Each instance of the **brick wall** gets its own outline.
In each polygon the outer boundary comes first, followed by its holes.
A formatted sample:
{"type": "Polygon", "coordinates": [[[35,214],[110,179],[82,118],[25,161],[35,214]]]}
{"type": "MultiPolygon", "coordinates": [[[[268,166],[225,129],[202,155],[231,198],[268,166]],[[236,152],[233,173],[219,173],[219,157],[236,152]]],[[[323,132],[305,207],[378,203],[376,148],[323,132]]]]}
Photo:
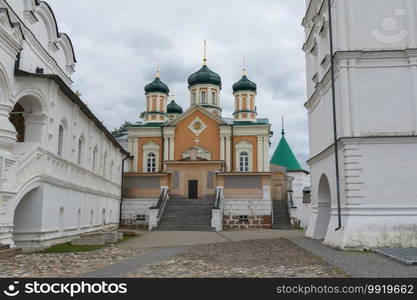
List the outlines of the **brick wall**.
{"type": "Polygon", "coordinates": [[[249,216],[247,221],[240,221],[240,215],[224,215],[223,220],[223,229],[227,230],[228,229],[244,230],[245,229],[272,229],[272,224],[271,215],[261,215],[249,216]]]}

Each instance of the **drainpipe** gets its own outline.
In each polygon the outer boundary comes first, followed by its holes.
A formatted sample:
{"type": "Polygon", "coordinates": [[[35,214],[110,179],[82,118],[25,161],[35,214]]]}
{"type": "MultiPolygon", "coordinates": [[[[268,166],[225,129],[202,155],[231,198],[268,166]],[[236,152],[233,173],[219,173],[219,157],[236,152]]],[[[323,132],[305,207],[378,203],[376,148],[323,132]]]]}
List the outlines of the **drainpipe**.
{"type": "Polygon", "coordinates": [[[125,161],[129,158],[133,158],[134,157],[129,154],[127,156],[123,158],[122,162],[122,166],[121,183],[121,194],[120,203],[119,220],[119,228],[121,227],[122,219],[122,206],[123,202],[124,180],[124,165],[125,161]]]}
{"type": "Polygon", "coordinates": [[[337,199],[338,221],[338,227],[334,230],[337,231],[342,228],[341,215],[341,209],[340,186],[339,161],[338,152],[338,148],[337,125],[336,102],[335,82],[334,57],[333,35],[332,24],[332,11],[331,4],[332,0],[328,0],[328,5],[329,27],[330,50],[331,64],[331,75],[332,95],[333,117],[334,140],[335,154],[336,181],[337,199]]]}

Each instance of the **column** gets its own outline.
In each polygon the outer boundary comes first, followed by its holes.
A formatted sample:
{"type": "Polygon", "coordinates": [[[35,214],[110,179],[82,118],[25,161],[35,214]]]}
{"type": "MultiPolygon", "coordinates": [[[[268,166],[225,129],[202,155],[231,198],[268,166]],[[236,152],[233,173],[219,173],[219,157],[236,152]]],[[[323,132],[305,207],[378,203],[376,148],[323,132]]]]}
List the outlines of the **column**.
{"type": "Polygon", "coordinates": [[[11,107],[4,105],[0,105],[0,157],[10,158],[10,151],[16,143],[16,131],[13,125],[9,120],[10,113],[11,107]]]}
{"type": "Polygon", "coordinates": [[[220,136],[220,160],[225,161],[225,138],[224,136],[220,136]]]}
{"type": "Polygon", "coordinates": [[[132,150],[134,151],[130,152],[134,155],[133,168],[133,172],[138,172],[139,168],[142,168],[142,166],[139,167],[138,165],[139,159],[139,145],[138,138],[136,137],[134,137],[132,143],[132,150]]]}
{"type": "Polygon", "coordinates": [[[257,147],[258,165],[258,170],[255,171],[262,172],[264,168],[263,149],[262,137],[261,136],[257,136],[257,147]]]}
{"type": "Polygon", "coordinates": [[[270,171],[269,158],[269,138],[268,136],[264,136],[263,138],[264,140],[263,144],[264,146],[264,153],[263,151],[264,157],[264,166],[263,170],[264,172],[268,172],[270,171]]]}
{"type": "Polygon", "coordinates": [[[166,137],[164,139],[164,147],[163,160],[168,160],[169,158],[169,139],[170,138],[166,137]]]}
{"type": "Polygon", "coordinates": [[[415,100],[417,96],[417,88],[415,82],[416,84],[417,78],[417,57],[410,57],[409,60],[410,77],[410,81],[411,99],[410,100],[413,113],[412,116],[411,131],[417,131],[417,104],[415,100]]]}
{"type": "Polygon", "coordinates": [[[231,165],[232,167],[231,155],[231,151],[234,151],[234,149],[232,150],[232,145],[231,137],[226,137],[226,170],[227,172],[231,172],[232,170],[231,165]]]}
{"type": "Polygon", "coordinates": [[[175,160],[175,139],[174,137],[170,137],[170,151],[169,160],[175,160]]]}

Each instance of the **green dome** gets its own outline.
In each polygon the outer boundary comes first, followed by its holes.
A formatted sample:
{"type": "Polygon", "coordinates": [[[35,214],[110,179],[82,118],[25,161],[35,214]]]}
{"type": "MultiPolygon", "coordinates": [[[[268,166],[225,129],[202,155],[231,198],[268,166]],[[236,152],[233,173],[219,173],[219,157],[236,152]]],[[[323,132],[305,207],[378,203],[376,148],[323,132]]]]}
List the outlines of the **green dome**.
{"type": "Polygon", "coordinates": [[[152,82],[145,86],[145,92],[147,93],[158,92],[166,94],[169,94],[169,89],[167,85],[161,81],[159,77],[156,77],[152,82]]]}
{"type": "Polygon", "coordinates": [[[212,71],[205,65],[203,65],[203,66],[200,70],[193,74],[189,76],[188,80],[189,86],[193,86],[199,84],[211,84],[216,85],[221,87],[221,80],[220,76],[216,73],[212,71]]]}
{"type": "Polygon", "coordinates": [[[253,82],[248,79],[246,75],[242,75],[244,76],[237,82],[233,85],[233,92],[242,91],[252,91],[256,92],[257,90],[257,85],[253,82]]]}
{"type": "Polygon", "coordinates": [[[183,111],[182,107],[177,104],[176,103],[173,99],[170,104],[167,107],[167,113],[170,114],[182,114],[183,112],[183,111]]]}
{"type": "Polygon", "coordinates": [[[284,167],[289,171],[303,171],[303,170],[291,148],[286,139],[284,129],[282,132],[282,137],[278,146],[272,158],[270,163],[276,165],[284,167]]]}

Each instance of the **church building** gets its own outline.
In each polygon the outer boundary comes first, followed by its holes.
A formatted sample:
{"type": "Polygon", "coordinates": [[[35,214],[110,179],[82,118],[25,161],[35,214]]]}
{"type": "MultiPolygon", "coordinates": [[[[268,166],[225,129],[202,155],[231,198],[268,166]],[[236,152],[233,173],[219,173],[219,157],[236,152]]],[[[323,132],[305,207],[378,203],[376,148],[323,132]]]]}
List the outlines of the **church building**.
{"type": "MultiPolygon", "coordinates": [[[[164,219],[169,212],[169,206],[182,205],[191,209],[198,210],[207,205],[205,223],[194,224],[199,228],[210,229],[211,208],[215,203],[215,199],[221,198],[224,220],[221,225],[228,227],[271,228],[270,168],[269,161],[270,139],[272,135],[269,119],[259,117],[256,105],[257,85],[248,78],[245,70],[241,79],[233,85],[234,112],[232,118],[223,116],[221,102],[222,81],[220,76],[210,70],[205,59],[203,66],[188,78],[189,98],[190,103],[189,108],[185,110],[173,101],[168,104],[170,89],[162,81],[158,71],[154,80],[145,87],[146,112],[142,113],[143,123],[129,128],[129,151],[134,157],[133,172],[125,174],[123,213],[123,218],[125,225],[149,226],[149,207],[156,205],[164,187],[168,190],[170,199],[158,227],[171,226],[164,219]]],[[[189,225],[190,229],[197,227],[189,225]]]]}

